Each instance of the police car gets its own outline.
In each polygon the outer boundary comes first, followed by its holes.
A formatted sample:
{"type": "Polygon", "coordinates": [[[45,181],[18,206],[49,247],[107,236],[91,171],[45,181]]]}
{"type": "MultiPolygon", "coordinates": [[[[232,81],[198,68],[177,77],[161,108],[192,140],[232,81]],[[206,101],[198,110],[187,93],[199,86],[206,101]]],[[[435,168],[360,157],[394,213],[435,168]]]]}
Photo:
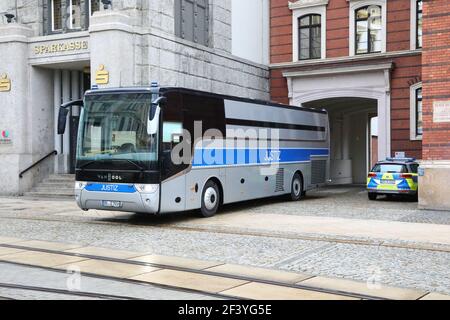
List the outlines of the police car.
{"type": "Polygon", "coordinates": [[[376,200],[378,195],[406,195],[417,198],[418,186],[418,171],[419,165],[414,158],[388,158],[384,161],[379,161],[368,174],[367,184],[368,196],[370,200],[376,200]]]}

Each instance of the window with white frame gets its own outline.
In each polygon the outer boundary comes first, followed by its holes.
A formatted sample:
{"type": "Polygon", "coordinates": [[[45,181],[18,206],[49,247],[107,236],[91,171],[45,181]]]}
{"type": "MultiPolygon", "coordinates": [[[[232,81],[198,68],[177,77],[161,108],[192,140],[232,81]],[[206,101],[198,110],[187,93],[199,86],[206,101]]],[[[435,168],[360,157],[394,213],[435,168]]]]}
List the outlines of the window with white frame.
{"type": "Polygon", "coordinates": [[[86,30],[89,25],[89,17],[96,11],[100,11],[101,0],[47,0],[48,15],[44,15],[44,24],[47,26],[46,29],[48,33],[56,33],[73,31],[86,30]]]}
{"type": "Polygon", "coordinates": [[[349,31],[350,38],[349,55],[351,56],[363,54],[378,53],[386,52],[386,12],[387,8],[386,4],[386,0],[349,0],[350,4],[349,9],[349,18],[350,16],[349,31]]]}
{"type": "Polygon", "coordinates": [[[66,24],[67,29],[72,30],[77,29],[81,29],[82,9],[81,4],[81,0],[70,0],[69,3],[66,24]]]}
{"type": "Polygon", "coordinates": [[[89,15],[91,16],[94,12],[99,11],[100,11],[100,0],[90,0],[89,3],[89,15]]]}
{"type": "Polygon", "coordinates": [[[292,40],[293,46],[293,61],[307,60],[312,59],[326,59],[326,7],[328,3],[328,0],[311,0],[307,2],[300,1],[294,2],[289,2],[289,7],[292,11],[293,23],[293,36],[292,40]]]}
{"type": "Polygon", "coordinates": [[[52,0],[51,3],[51,28],[52,32],[55,32],[62,31],[62,0],[52,0]]]}
{"type": "Polygon", "coordinates": [[[382,32],[382,21],[381,6],[375,5],[367,6],[357,9],[355,13],[355,37],[356,35],[355,44],[355,53],[358,54],[372,53],[381,52],[382,32]]]}
{"type": "Polygon", "coordinates": [[[298,18],[299,34],[299,60],[314,59],[321,58],[321,16],[317,14],[311,14],[298,18]]]}
{"type": "Polygon", "coordinates": [[[423,115],[422,102],[422,83],[418,83],[410,87],[410,132],[411,140],[421,140],[423,133],[423,118],[422,113],[423,115]]]}
{"type": "Polygon", "coordinates": [[[423,0],[410,0],[411,23],[410,24],[410,41],[411,45],[410,50],[422,49],[422,32],[423,0]]]}

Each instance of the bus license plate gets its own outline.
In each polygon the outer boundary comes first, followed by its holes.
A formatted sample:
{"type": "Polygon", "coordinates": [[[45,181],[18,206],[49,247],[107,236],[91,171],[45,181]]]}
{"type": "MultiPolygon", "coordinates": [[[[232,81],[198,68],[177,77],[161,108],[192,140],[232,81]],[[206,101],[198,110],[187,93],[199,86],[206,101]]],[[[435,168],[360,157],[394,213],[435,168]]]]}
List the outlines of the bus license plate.
{"type": "Polygon", "coordinates": [[[391,185],[395,184],[395,180],[381,180],[381,184],[386,184],[391,185]]]}
{"type": "Polygon", "coordinates": [[[102,205],[103,207],[112,208],[121,208],[123,205],[123,203],[119,201],[102,201],[102,205]]]}

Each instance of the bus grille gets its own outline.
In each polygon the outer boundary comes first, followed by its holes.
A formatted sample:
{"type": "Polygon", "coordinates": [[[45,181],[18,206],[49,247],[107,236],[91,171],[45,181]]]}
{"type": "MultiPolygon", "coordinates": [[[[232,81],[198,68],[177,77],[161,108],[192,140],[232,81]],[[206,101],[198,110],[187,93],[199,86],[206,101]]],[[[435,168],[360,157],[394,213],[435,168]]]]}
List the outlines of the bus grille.
{"type": "Polygon", "coordinates": [[[311,184],[321,184],[326,182],[326,170],[327,160],[314,160],[312,161],[311,162],[311,184]]]}
{"type": "Polygon", "coordinates": [[[275,192],[280,192],[284,191],[284,168],[279,168],[276,175],[276,183],[275,192]]]}

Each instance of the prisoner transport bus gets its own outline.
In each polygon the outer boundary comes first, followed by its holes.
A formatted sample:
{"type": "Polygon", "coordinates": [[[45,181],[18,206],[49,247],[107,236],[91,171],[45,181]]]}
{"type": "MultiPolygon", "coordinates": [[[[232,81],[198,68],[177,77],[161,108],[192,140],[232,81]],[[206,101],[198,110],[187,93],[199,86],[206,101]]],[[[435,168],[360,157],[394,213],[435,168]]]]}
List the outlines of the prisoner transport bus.
{"type": "Polygon", "coordinates": [[[328,115],[325,111],[220,95],[182,88],[160,87],[153,83],[151,87],[133,88],[99,89],[87,91],[83,101],[74,101],[61,106],[58,131],[61,135],[65,130],[66,117],[70,108],[75,105],[83,105],[79,125],[76,160],[76,178],[75,191],[77,204],[83,209],[112,210],[141,213],[160,214],[198,209],[205,218],[214,215],[222,204],[287,194],[293,200],[299,200],[310,190],[326,183],[329,171],[329,130],[328,115]]]}

